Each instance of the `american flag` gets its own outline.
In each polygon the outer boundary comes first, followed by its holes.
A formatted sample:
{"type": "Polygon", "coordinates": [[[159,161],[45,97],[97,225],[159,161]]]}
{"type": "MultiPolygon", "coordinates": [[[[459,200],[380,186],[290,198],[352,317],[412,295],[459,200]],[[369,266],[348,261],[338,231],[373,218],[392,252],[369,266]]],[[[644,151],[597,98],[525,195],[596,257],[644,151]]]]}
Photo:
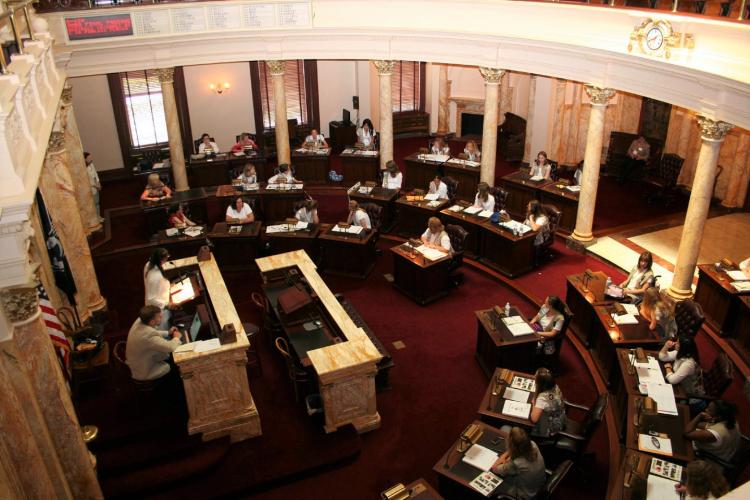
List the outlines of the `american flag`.
{"type": "Polygon", "coordinates": [[[62,326],[57,316],[56,311],[51,303],[43,285],[39,282],[37,289],[42,317],[47,328],[48,335],[49,335],[59,359],[64,376],[68,381],[70,378],[70,360],[71,346],[69,341],[62,330],[62,326]]]}

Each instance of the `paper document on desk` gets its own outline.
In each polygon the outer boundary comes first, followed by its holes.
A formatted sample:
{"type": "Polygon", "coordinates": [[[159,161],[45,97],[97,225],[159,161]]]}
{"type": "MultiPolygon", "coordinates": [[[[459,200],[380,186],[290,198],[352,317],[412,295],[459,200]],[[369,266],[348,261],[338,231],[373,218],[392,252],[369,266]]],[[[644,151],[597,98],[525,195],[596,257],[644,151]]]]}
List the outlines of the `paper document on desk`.
{"type": "Polygon", "coordinates": [[[464,160],[463,163],[465,166],[474,167],[480,167],[482,163],[478,162],[469,160],[464,160]]]}
{"type": "Polygon", "coordinates": [[[376,150],[361,150],[356,153],[357,154],[364,156],[376,156],[380,153],[376,150]]]}
{"type": "Polygon", "coordinates": [[[526,391],[509,387],[508,389],[507,387],[503,396],[504,399],[510,400],[522,403],[527,403],[529,399],[531,393],[526,391]]]}
{"type": "Polygon", "coordinates": [[[654,458],[651,460],[650,473],[652,474],[676,481],[680,481],[682,477],[683,467],[677,464],[658,458],[654,458]]]}
{"type": "Polygon", "coordinates": [[[734,288],[739,291],[750,291],[750,281],[735,281],[731,283],[734,288]]]}
{"type": "Polygon", "coordinates": [[[492,466],[498,457],[497,453],[485,447],[475,443],[472,447],[467,450],[462,458],[463,461],[483,471],[489,471],[492,466]]]}
{"type": "Polygon", "coordinates": [[[509,400],[505,400],[502,411],[502,414],[519,418],[524,419],[528,419],[531,409],[531,403],[523,403],[515,401],[509,400]]]}
{"type": "Polygon", "coordinates": [[[196,353],[205,352],[217,349],[221,347],[220,340],[217,338],[208,340],[195,342],[194,350],[196,353]]]}
{"type": "Polygon", "coordinates": [[[464,210],[464,207],[463,207],[459,205],[454,205],[450,207],[449,210],[453,212],[458,213],[464,210]]]}
{"type": "Polygon", "coordinates": [[[678,483],[674,481],[661,477],[649,474],[647,481],[647,485],[646,500],[669,500],[671,499],[678,500],[682,498],[679,492],[676,491],[675,487],[678,483]]]}
{"type": "Polygon", "coordinates": [[[352,225],[347,228],[343,228],[341,227],[337,224],[333,229],[334,232],[346,233],[351,234],[359,234],[365,229],[361,226],[356,226],[352,225]]]}
{"type": "Polygon", "coordinates": [[[581,190],[581,186],[575,185],[571,186],[566,186],[566,189],[572,192],[580,192],[581,190]]]}
{"type": "Polygon", "coordinates": [[[294,150],[296,151],[294,152],[302,153],[306,153],[308,150],[304,148],[298,148],[294,150]]]}
{"type": "Polygon", "coordinates": [[[544,179],[544,177],[539,175],[531,176],[529,180],[534,181],[540,181],[544,179]]]}
{"type": "Polygon", "coordinates": [[[490,210],[483,210],[477,214],[479,217],[483,217],[488,218],[492,216],[493,214],[494,213],[490,210]]]}
{"type": "Polygon", "coordinates": [[[531,231],[531,227],[527,226],[528,225],[513,220],[509,220],[511,221],[502,222],[500,225],[512,231],[515,231],[523,235],[530,231],[531,231]]]}
{"type": "Polygon", "coordinates": [[[370,194],[373,188],[371,187],[370,187],[363,186],[359,188],[358,192],[362,194],[370,194]]]}
{"type": "Polygon", "coordinates": [[[660,414],[672,415],[674,416],[678,415],[673,386],[669,384],[646,383],[648,396],[652,398],[657,403],[657,412],[660,414]]]}
{"type": "Polygon", "coordinates": [[[629,304],[625,303],[627,304],[621,304],[626,312],[627,313],[634,316],[638,316],[639,314],[639,310],[637,306],[633,304],[629,304]]]}
{"type": "Polygon", "coordinates": [[[493,493],[495,490],[503,481],[502,479],[491,472],[485,471],[481,473],[473,480],[468,485],[486,497],[493,493]]]}
{"type": "Polygon", "coordinates": [[[667,438],[659,436],[653,436],[646,434],[639,434],[638,439],[638,446],[639,450],[658,454],[662,454],[670,456],[673,454],[672,449],[671,441],[667,436],[667,438]]]}
{"type": "Polygon", "coordinates": [[[442,205],[444,201],[440,200],[432,200],[434,201],[429,201],[427,204],[427,206],[431,207],[436,208],[442,205]]]}
{"type": "Polygon", "coordinates": [[[534,332],[533,328],[523,321],[522,323],[518,323],[506,326],[511,334],[515,337],[526,335],[533,334],[534,332]]]}
{"type": "Polygon", "coordinates": [[[271,225],[266,227],[266,232],[267,234],[291,232],[295,231],[296,225],[282,224],[278,224],[276,225],[271,225]]]}
{"type": "Polygon", "coordinates": [[[503,323],[508,326],[519,323],[524,323],[524,318],[520,316],[511,316],[503,318],[502,319],[503,323]]]}
{"type": "Polygon", "coordinates": [[[295,228],[297,230],[304,230],[308,228],[308,222],[304,221],[297,221],[295,228]]]}
{"type": "Polygon", "coordinates": [[[726,271],[727,274],[732,280],[737,281],[745,281],[750,280],[750,277],[745,274],[742,270],[733,270],[729,271],[726,271]]]}
{"type": "Polygon", "coordinates": [[[352,148],[347,148],[342,151],[342,154],[351,154],[355,153],[355,150],[352,148]]]}
{"type": "Polygon", "coordinates": [[[464,212],[473,215],[478,213],[482,210],[480,207],[476,207],[472,206],[464,209],[464,212]]]}
{"type": "Polygon", "coordinates": [[[203,227],[201,226],[192,226],[185,229],[184,232],[185,235],[191,237],[195,237],[200,235],[203,231],[203,227]]]}
{"type": "Polygon", "coordinates": [[[429,193],[424,195],[424,199],[430,201],[434,201],[438,199],[438,194],[436,193],[429,193]]]}
{"type": "Polygon", "coordinates": [[[423,245],[415,249],[419,252],[424,255],[424,257],[432,261],[438,260],[446,256],[447,254],[436,249],[425,246],[427,245],[423,245]]]}
{"type": "Polygon", "coordinates": [[[531,392],[535,392],[536,390],[535,380],[533,378],[529,378],[518,376],[514,376],[511,385],[511,387],[520,389],[531,392]]]}
{"type": "Polygon", "coordinates": [[[612,314],[612,317],[616,324],[618,325],[637,324],[638,322],[637,318],[631,314],[617,315],[619,314],[612,314]]]}

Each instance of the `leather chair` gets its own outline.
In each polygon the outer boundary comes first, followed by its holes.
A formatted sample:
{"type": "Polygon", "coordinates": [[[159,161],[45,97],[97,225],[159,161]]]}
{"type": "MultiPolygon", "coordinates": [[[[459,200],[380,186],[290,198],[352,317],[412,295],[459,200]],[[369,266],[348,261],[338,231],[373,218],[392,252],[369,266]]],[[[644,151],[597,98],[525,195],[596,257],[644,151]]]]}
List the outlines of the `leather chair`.
{"type": "Polygon", "coordinates": [[[550,168],[551,174],[550,172],[551,178],[552,180],[557,181],[559,178],[559,166],[557,162],[555,161],[550,161],[550,168]]]}
{"type": "MultiPolygon", "coordinates": [[[[628,157],[627,154],[629,148],[632,143],[638,136],[637,134],[628,133],[619,131],[611,131],[606,158],[606,173],[617,175],[621,170],[628,157]]],[[[661,157],[664,141],[656,138],[644,137],[650,146],[650,155],[646,162],[646,170],[654,168],[661,157]]]]}
{"type": "Polygon", "coordinates": [[[650,203],[657,201],[663,202],[664,206],[669,206],[674,200],[677,183],[677,179],[684,162],[684,159],[674,153],[664,154],[655,168],[647,170],[643,181],[650,186],[650,190],[646,193],[647,201],[650,203]]]}
{"type": "Polygon", "coordinates": [[[127,366],[126,355],[126,350],[127,340],[119,340],[114,346],[112,352],[114,358],[119,362],[120,366],[126,367],[128,370],[128,376],[132,382],[137,392],[142,393],[150,392],[154,391],[157,381],[153,380],[147,381],[141,381],[133,379],[130,375],[129,367],[127,366]]]}
{"type": "Polygon", "coordinates": [[[382,214],[383,208],[379,205],[372,203],[363,203],[358,206],[363,209],[369,216],[371,225],[373,230],[380,230],[382,223],[382,214]]]}
{"type": "Polygon", "coordinates": [[[453,255],[451,261],[450,269],[455,269],[461,266],[463,262],[463,256],[466,244],[468,233],[464,228],[458,225],[449,224],[444,228],[449,237],[453,251],[453,255]]]}
{"type": "Polygon", "coordinates": [[[446,185],[448,198],[451,203],[455,201],[457,194],[459,182],[450,176],[445,176],[442,180],[446,185]]]}
{"type": "Polygon", "coordinates": [[[265,332],[265,336],[269,339],[277,337],[283,332],[281,325],[273,314],[272,315],[269,311],[268,305],[263,295],[259,292],[252,292],[250,297],[251,302],[257,306],[261,311],[261,319],[262,317],[261,329],[265,332]]]}
{"type": "Polygon", "coordinates": [[[541,206],[549,219],[547,235],[542,243],[542,250],[546,255],[547,257],[551,258],[552,254],[550,249],[554,242],[555,234],[558,229],[562,214],[562,213],[556,206],[546,204],[541,206]]]}
{"type": "Polygon", "coordinates": [[[525,119],[510,112],[506,112],[504,122],[499,126],[498,137],[498,149],[503,155],[505,161],[521,161],[523,158],[527,123],[525,119]]]}
{"type": "Polygon", "coordinates": [[[725,391],[732,381],[734,373],[734,366],[726,353],[721,352],[716,357],[710,369],[702,371],[703,385],[705,394],[699,395],[690,394],[689,397],[711,401],[721,399],[725,391]]]}
{"type": "Polygon", "coordinates": [[[565,401],[566,412],[568,408],[575,408],[586,412],[584,419],[580,422],[572,419],[568,416],[565,429],[552,438],[552,443],[542,443],[545,447],[549,444],[557,451],[572,457],[574,461],[580,458],[584,454],[593,435],[603,419],[604,413],[608,404],[608,393],[602,393],[598,398],[594,405],[590,408],[565,401]]]}
{"type": "Polygon", "coordinates": [[[740,446],[734,457],[730,460],[726,461],[708,452],[701,450],[695,454],[700,458],[705,458],[721,467],[724,476],[729,484],[731,489],[739,485],[738,481],[750,461],[750,437],[741,434],[740,446]]]}
{"type": "Polygon", "coordinates": [[[301,392],[305,391],[305,387],[310,380],[307,372],[299,366],[297,364],[291,355],[288,343],[284,337],[277,337],[275,341],[275,347],[281,354],[284,359],[287,369],[289,378],[293,386],[295,397],[295,402],[299,402],[301,392]]]}
{"type": "Polygon", "coordinates": [[[690,337],[694,337],[700,329],[705,319],[701,305],[691,299],[687,299],[676,303],[675,308],[675,319],[677,326],[677,336],[685,335],[690,337]]]}
{"type": "Polygon", "coordinates": [[[502,189],[501,187],[496,186],[490,188],[490,192],[493,196],[495,200],[495,204],[494,211],[499,211],[505,209],[506,204],[508,196],[508,192],[502,189]]]}
{"type": "MultiPolygon", "coordinates": [[[[561,463],[553,470],[545,469],[546,480],[541,490],[537,493],[536,500],[547,500],[551,498],[557,488],[567,475],[573,465],[573,461],[569,460],[566,460],[561,463]]],[[[516,497],[504,494],[500,494],[497,498],[500,500],[516,500],[516,497]]]]}

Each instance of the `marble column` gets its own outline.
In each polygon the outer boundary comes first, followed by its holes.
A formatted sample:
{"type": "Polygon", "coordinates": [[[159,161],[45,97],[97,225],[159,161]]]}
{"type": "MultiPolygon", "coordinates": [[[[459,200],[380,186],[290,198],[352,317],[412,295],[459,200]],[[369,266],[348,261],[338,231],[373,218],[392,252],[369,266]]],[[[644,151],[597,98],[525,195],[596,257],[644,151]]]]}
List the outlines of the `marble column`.
{"type": "Polygon", "coordinates": [[[384,170],[387,162],[393,160],[393,109],[391,93],[391,77],[396,61],[386,60],[377,60],[373,62],[379,77],[380,126],[380,169],[384,170]]]}
{"type": "Polygon", "coordinates": [[[678,250],[673,279],[668,291],[669,295],[677,300],[681,300],[691,297],[693,293],[691,287],[702,240],[703,232],[712,198],[719,154],[720,149],[726,135],[733,125],[725,122],[712,120],[703,116],[698,116],[697,121],[701,131],[702,142],[698,158],[685,220],[678,250]]]}
{"type": "Polygon", "coordinates": [[[74,185],[67,164],[67,156],[64,144],[63,132],[52,132],[45,161],[39,181],[39,188],[45,200],[47,209],[56,229],[71,269],[78,292],[77,309],[82,322],[87,320],[93,312],[106,308],[106,302],[100,291],[83,225],[79,215],[74,185]]]}
{"type": "MultiPolygon", "coordinates": [[[[58,359],[41,314],[37,312],[28,320],[15,326],[15,336],[18,347],[23,356],[23,364],[50,434],[51,439],[66,479],[67,484],[74,498],[99,499],[103,497],[87,447],[83,440],[80,427],[58,359]]],[[[38,310],[38,301],[35,288],[31,288],[30,296],[38,310]]]]}
{"type": "Polygon", "coordinates": [[[272,77],[273,89],[273,94],[275,109],[275,133],[278,164],[291,163],[290,139],[289,136],[285,88],[284,79],[285,68],[284,61],[273,60],[275,61],[266,61],[268,69],[272,77]]]}
{"type": "Polygon", "coordinates": [[[523,162],[527,163],[531,163],[531,146],[533,138],[533,129],[535,116],[536,94],[537,75],[531,74],[530,77],[528,102],[527,121],[527,125],[524,149],[523,162]]]}
{"type": "Polygon", "coordinates": [[[161,86],[165,116],[167,127],[172,173],[176,191],[184,191],[189,189],[182,140],[179,118],[174,90],[174,68],[162,68],[156,70],[161,86]]]}
{"type": "Polygon", "coordinates": [[[582,245],[591,244],[594,240],[592,229],[600,171],[605,113],[608,102],[615,93],[614,89],[602,88],[587,84],[585,88],[591,102],[586,145],[584,156],[584,163],[575,229],[571,237],[577,243],[582,245]]]}
{"type": "Polygon", "coordinates": [[[438,124],[437,133],[444,136],[450,132],[449,119],[449,100],[451,92],[451,82],[448,78],[448,65],[440,65],[439,78],[438,111],[438,124]]]}
{"type": "Polygon", "coordinates": [[[485,97],[482,140],[481,151],[480,181],[488,183],[490,186],[494,186],[497,143],[497,135],[499,100],[499,90],[500,82],[506,70],[496,68],[480,67],[479,70],[485,82],[485,97]]]}
{"type": "Polygon", "coordinates": [[[506,71],[502,76],[499,87],[499,111],[498,122],[501,123],[504,121],[505,113],[511,111],[512,107],[512,97],[510,83],[510,72],[506,71]]]}
{"type": "Polygon", "coordinates": [[[74,113],[72,99],[72,88],[68,82],[63,88],[61,99],[60,120],[65,138],[65,147],[68,154],[68,163],[73,180],[81,217],[86,234],[99,231],[102,227],[95,205],[84,157],[79,131],[74,113]]]}

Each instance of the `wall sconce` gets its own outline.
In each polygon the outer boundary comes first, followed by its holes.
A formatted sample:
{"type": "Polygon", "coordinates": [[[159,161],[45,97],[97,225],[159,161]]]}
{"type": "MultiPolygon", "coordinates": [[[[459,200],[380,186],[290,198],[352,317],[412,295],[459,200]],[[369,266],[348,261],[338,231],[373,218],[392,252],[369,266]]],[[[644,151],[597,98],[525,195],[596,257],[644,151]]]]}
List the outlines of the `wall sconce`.
{"type": "Polygon", "coordinates": [[[227,81],[222,83],[213,83],[209,84],[209,86],[210,90],[216,94],[221,94],[230,89],[230,85],[227,81]]]}

